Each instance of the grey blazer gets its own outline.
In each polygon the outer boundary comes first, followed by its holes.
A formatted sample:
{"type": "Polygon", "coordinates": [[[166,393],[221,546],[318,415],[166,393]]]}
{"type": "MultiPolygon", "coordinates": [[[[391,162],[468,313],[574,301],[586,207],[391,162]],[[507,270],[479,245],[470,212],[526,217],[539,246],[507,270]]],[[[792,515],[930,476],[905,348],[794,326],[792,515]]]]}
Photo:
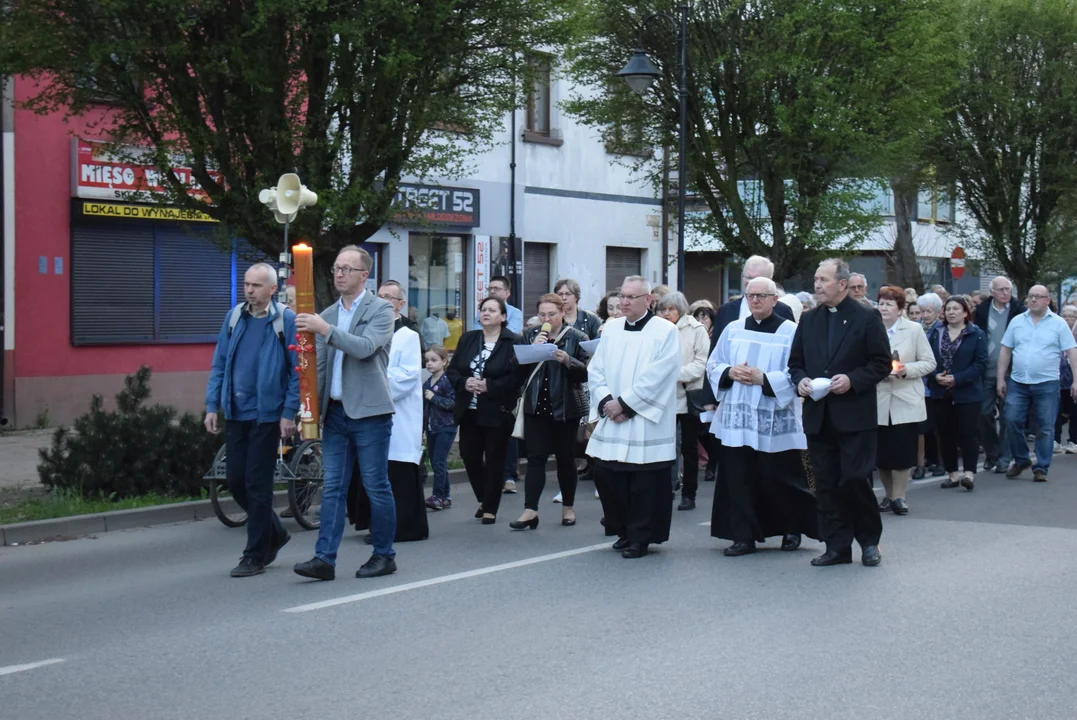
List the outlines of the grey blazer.
{"type": "Polygon", "coordinates": [[[333,327],[327,339],[318,334],[316,341],[318,388],[321,405],[321,419],[324,423],[330,400],[331,375],[336,353],[344,353],[342,368],[342,401],[347,417],[356,419],[394,413],[387,375],[388,356],[395,325],[394,311],[390,303],[367,291],[359,302],[347,333],[336,328],[339,311],[339,300],[320,314],[333,327]]]}

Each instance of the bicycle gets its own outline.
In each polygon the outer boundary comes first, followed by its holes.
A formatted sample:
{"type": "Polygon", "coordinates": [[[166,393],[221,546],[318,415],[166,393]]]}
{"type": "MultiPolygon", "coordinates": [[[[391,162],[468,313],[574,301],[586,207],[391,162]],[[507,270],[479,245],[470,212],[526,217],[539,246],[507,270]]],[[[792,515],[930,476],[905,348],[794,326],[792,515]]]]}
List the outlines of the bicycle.
{"type": "MultiPolygon", "coordinates": [[[[290,512],[282,513],[282,517],[292,517],[303,529],[314,530],[320,526],[320,513],[323,478],[321,440],[301,440],[297,446],[285,445],[283,441],[279,443],[274,475],[274,485],[287,484],[287,489],[290,512]]],[[[236,528],[244,526],[247,522],[247,514],[226,495],[228,487],[220,482],[227,481],[226,446],[222,445],[204,478],[208,483],[211,505],[217,518],[227,527],[236,528]]]]}

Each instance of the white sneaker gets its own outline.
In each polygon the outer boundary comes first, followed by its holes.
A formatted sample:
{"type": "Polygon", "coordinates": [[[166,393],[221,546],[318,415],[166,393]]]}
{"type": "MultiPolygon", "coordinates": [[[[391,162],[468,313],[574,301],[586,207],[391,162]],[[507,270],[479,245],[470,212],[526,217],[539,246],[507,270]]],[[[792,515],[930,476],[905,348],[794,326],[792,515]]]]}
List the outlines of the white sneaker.
{"type": "Polygon", "coordinates": [[[1055,441],[1053,450],[1054,454],[1062,454],[1063,452],[1063,447],[1057,441],[1056,443],[1055,441]]]}
{"type": "Polygon", "coordinates": [[[554,496],[553,501],[553,503],[563,503],[562,494],[563,493],[559,492],[554,496]]]}
{"type": "Polygon", "coordinates": [[[1077,444],[1072,442],[1068,442],[1063,448],[1066,454],[1077,454],[1077,444]]]}
{"type": "Polygon", "coordinates": [[[503,487],[503,494],[517,494],[516,482],[512,480],[506,480],[503,487]]]}

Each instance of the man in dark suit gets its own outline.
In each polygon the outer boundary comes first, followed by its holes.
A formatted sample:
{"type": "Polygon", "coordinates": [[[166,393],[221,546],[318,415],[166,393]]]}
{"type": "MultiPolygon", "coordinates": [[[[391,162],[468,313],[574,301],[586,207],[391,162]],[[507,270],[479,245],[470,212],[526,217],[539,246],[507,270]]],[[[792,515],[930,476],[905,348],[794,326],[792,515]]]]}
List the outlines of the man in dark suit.
{"type": "Polygon", "coordinates": [[[985,460],[984,471],[994,469],[996,473],[1005,473],[1010,463],[1008,444],[1005,438],[1005,427],[1000,406],[1001,400],[997,393],[996,377],[1001,341],[1011,320],[1026,309],[1013,295],[1011,281],[1002,275],[992,279],[990,288],[991,300],[978,305],[974,312],[974,322],[984,333],[988,340],[987,365],[984,376],[984,394],[979,423],[980,440],[984,450],[985,460]]]}
{"type": "Polygon", "coordinates": [[[878,504],[868,478],[876,463],[877,419],[876,385],[891,373],[890,343],[879,314],[848,296],[850,271],[847,262],[834,258],[821,263],[813,280],[818,306],[804,314],[793,341],[789,363],[790,375],[804,401],[803,421],[815,477],[820,530],[828,550],[811,562],[815,567],[852,563],[852,540],[861,544],[863,565],[872,567],[882,562],[878,546],[882,530],[878,504]],[[830,379],[829,393],[818,400],[812,400],[812,379],[830,379]]]}

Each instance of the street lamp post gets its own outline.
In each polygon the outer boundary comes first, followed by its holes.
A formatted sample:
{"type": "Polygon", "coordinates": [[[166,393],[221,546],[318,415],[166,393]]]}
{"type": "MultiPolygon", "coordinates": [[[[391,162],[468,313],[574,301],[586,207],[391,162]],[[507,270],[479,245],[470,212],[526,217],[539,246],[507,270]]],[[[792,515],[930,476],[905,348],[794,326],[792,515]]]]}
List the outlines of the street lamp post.
{"type": "Polygon", "coordinates": [[[677,277],[677,289],[683,292],[685,285],[685,203],[687,179],[686,173],[687,117],[687,20],[690,8],[687,2],[678,8],[679,18],[665,11],[654,13],[646,17],[640,25],[638,42],[631,59],[617,75],[625,79],[632,91],[641,96],[647,92],[654,81],[660,77],[659,71],[643,50],[642,33],[652,19],[661,18],[670,22],[677,32],[679,72],[678,193],[677,221],[678,225],[677,256],[678,260],[677,277]]]}

